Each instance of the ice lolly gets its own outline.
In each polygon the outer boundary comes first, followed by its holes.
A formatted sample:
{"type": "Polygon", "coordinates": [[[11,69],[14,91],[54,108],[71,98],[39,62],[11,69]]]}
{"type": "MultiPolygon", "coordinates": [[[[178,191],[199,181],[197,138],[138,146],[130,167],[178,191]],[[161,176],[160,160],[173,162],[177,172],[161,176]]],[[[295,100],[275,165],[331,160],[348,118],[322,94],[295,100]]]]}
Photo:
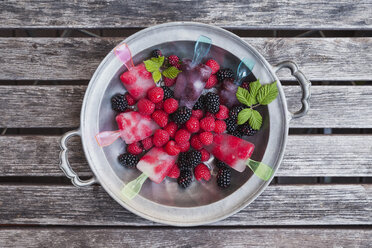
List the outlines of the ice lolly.
{"type": "Polygon", "coordinates": [[[120,77],[123,84],[129,93],[137,100],[138,100],[146,96],[147,91],[152,88],[156,86],[151,73],[147,71],[145,66],[143,62],[142,62],[136,66],[134,66],[132,58],[131,53],[126,43],[120,45],[114,49],[115,54],[124,64],[128,70],[123,73],[120,77]]]}
{"type": "Polygon", "coordinates": [[[210,49],[211,41],[208,37],[200,36],[195,44],[193,60],[187,59],[182,60],[181,70],[182,72],[178,75],[174,90],[174,95],[176,99],[179,99],[179,105],[189,107],[187,108],[192,109],[195,104],[202,93],[206,83],[212,72],[211,68],[206,65],[200,63],[203,57],[207,55],[210,49]]]}
{"type": "Polygon", "coordinates": [[[144,116],[139,113],[135,111],[128,112],[122,113],[116,116],[116,121],[118,125],[119,131],[105,131],[100,133],[96,135],[96,139],[99,145],[103,147],[103,146],[107,146],[113,143],[116,139],[120,137],[124,140],[126,144],[130,144],[144,139],[152,135],[156,129],[159,129],[159,126],[148,116],[144,116]]]}
{"type": "Polygon", "coordinates": [[[153,182],[157,183],[161,183],[172,168],[176,161],[178,156],[174,156],[168,155],[166,151],[162,148],[154,147],[147,153],[143,156],[137,165],[138,169],[143,172],[139,177],[125,185],[122,191],[123,195],[129,199],[133,199],[140,191],[143,184],[149,177],[153,182]]]}
{"type": "Polygon", "coordinates": [[[243,79],[249,75],[250,75],[255,63],[253,61],[246,58],[243,58],[240,63],[237,70],[237,76],[235,80],[228,78],[223,81],[221,87],[220,93],[219,93],[221,104],[228,106],[226,107],[231,107],[235,105],[239,104],[239,102],[236,97],[236,93],[238,88],[242,82],[243,79]]]}

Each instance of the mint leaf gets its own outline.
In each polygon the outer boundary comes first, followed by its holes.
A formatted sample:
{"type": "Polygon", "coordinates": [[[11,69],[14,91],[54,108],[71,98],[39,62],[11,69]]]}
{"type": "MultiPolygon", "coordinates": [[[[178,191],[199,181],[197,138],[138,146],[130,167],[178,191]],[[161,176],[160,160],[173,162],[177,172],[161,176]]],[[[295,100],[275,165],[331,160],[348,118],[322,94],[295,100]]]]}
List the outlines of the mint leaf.
{"type": "Polygon", "coordinates": [[[248,108],[241,110],[238,115],[238,125],[244,124],[249,119],[250,119],[252,114],[252,110],[251,108],[248,108]]]}
{"type": "Polygon", "coordinates": [[[248,91],[248,90],[245,89],[241,87],[238,87],[236,94],[236,96],[239,102],[248,106],[250,106],[250,105],[248,101],[249,95],[250,95],[248,91]]]}
{"type": "Polygon", "coordinates": [[[259,130],[261,128],[262,124],[262,118],[261,114],[257,111],[252,109],[251,115],[249,119],[249,125],[255,130],[259,130]]]}
{"type": "Polygon", "coordinates": [[[150,60],[157,64],[159,69],[162,65],[163,65],[165,57],[163,56],[159,56],[161,57],[152,57],[150,60]]]}
{"type": "Polygon", "coordinates": [[[259,89],[261,88],[261,85],[258,79],[257,81],[251,82],[249,85],[249,89],[250,95],[248,99],[247,99],[249,104],[252,105],[257,103],[258,102],[256,97],[259,89]]]}
{"type": "Polygon", "coordinates": [[[257,99],[260,104],[265,105],[269,104],[271,102],[277,97],[278,93],[278,89],[276,83],[277,83],[276,81],[272,83],[264,85],[258,90],[257,99]]]}
{"type": "Polygon", "coordinates": [[[145,60],[144,63],[147,71],[151,72],[152,73],[156,71],[159,71],[160,66],[157,66],[159,65],[155,62],[151,60],[145,60]]]}
{"type": "Polygon", "coordinates": [[[162,72],[163,76],[167,77],[168,78],[172,79],[176,78],[181,71],[176,68],[177,67],[172,66],[166,69],[162,72]]]}
{"type": "Polygon", "coordinates": [[[161,74],[159,70],[158,71],[154,71],[152,74],[153,79],[156,84],[161,78],[161,74]]]}

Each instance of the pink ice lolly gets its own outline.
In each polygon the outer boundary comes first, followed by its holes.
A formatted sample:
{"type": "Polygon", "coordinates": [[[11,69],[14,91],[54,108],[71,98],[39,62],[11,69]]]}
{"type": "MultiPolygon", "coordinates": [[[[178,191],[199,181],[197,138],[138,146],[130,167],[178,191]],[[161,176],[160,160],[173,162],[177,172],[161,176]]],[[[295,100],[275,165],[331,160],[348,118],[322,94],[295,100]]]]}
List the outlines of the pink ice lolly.
{"type": "Polygon", "coordinates": [[[152,77],[151,73],[147,71],[143,62],[134,67],[132,58],[131,53],[126,43],[120,45],[114,49],[115,54],[124,64],[128,70],[123,73],[120,77],[123,84],[129,93],[137,100],[138,100],[146,96],[147,91],[152,88],[156,86],[152,77]]]}
{"type": "Polygon", "coordinates": [[[247,166],[247,161],[251,156],[255,148],[253,144],[247,141],[237,137],[223,133],[224,134],[219,134],[214,136],[213,143],[205,148],[211,153],[218,159],[224,162],[234,169],[240,172],[243,172],[247,166]]]}
{"type": "Polygon", "coordinates": [[[165,152],[163,148],[154,147],[148,152],[143,156],[137,165],[137,168],[149,177],[153,182],[158,183],[162,182],[173,166],[176,162],[177,156],[173,156],[169,155],[165,152]]]}
{"type": "Polygon", "coordinates": [[[144,116],[139,113],[135,111],[121,113],[115,117],[119,128],[119,131],[105,131],[100,133],[96,135],[96,140],[100,146],[107,146],[114,142],[117,138],[121,137],[125,142],[126,144],[130,144],[144,139],[152,135],[156,129],[160,127],[148,116],[144,116]]]}

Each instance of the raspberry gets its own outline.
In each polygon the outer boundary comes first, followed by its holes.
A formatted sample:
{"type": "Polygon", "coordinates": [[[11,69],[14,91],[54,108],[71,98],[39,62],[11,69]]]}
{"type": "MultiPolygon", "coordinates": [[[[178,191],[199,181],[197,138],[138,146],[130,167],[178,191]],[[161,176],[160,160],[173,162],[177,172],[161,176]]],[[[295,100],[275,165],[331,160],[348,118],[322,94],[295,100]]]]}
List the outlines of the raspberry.
{"type": "Polygon", "coordinates": [[[173,113],[174,112],[178,109],[178,102],[177,100],[173,98],[168,98],[170,99],[165,100],[163,106],[164,110],[169,114],[173,113]]]}
{"type": "Polygon", "coordinates": [[[160,87],[154,87],[147,92],[147,96],[150,101],[154,103],[157,103],[162,101],[164,97],[164,90],[160,87]]]}
{"type": "Polygon", "coordinates": [[[184,106],[185,107],[182,107],[178,108],[176,112],[172,114],[172,118],[175,123],[178,124],[183,124],[187,122],[190,118],[192,113],[191,110],[184,106]]]}
{"type": "Polygon", "coordinates": [[[175,134],[178,129],[177,123],[176,125],[174,122],[169,122],[163,129],[167,131],[172,139],[173,137],[174,139],[175,134]]]}
{"type": "Polygon", "coordinates": [[[211,118],[215,119],[215,115],[209,112],[208,111],[205,115],[205,117],[213,117],[211,118]]]}
{"type": "Polygon", "coordinates": [[[127,152],[129,152],[131,154],[136,155],[140,155],[138,154],[142,153],[143,150],[139,142],[134,142],[136,143],[129,144],[127,147],[127,152]]]}
{"type": "Polygon", "coordinates": [[[211,68],[212,70],[212,74],[218,73],[217,72],[220,68],[219,64],[214,60],[213,59],[209,59],[205,64],[211,68]]]}
{"type": "Polygon", "coordinates": [[[192,181],[192,174],[190,170],[182,170],[180,173],[180,175],[177,180],[178,183],[181,187],[185,188],[189,187],[192,181]]]}
{"type": "Polygon", "coordinates": [[[179,58],[175,55],[169,55],[167,59],[169,64],[172,66],[178,67],[179,65],[179,58]]]}
{"type": "Polygon", "coordinates": [[[165,150],[169,155],[174,156],[179,154],[180,153],[180,149],[178,145],[177,146],[176,142],[171,140],[170,142],[169,140],[165,147],[165,150]]]}
{"type": "Polygon", "coordinates": [[[215,117],[220,120],[223,120],[228,118],[229,116],[229,110],[225,105],[221,105],[219,106],[219,110],[215,115],[215,117]]]}
{"type": "Polygon", "coordinates": [[[174,178],[178,178],[180,174],[180,171],[177,165],[178,164],[174,164],[168,174],[167,177],[174,178]]]}
{"type": "Polygon", "coordinates": [[[153,147],[152,138],[153,137],[149,137],[145,138],[145,139],[141,141],[142,147],[145,149],[143,150],[148,150],[152,148],[153,147]]]}
{"type": "Polygon", "coordinates": [[[198,119],[199,121],[203,116],[204,115],[202,110],[192,110],[192,117],[194,117],[198,119]]]}
{"type": "Polygon", "coordinates": [[[185,125],[187,129],[190,133],[194,133],[198,132],[200,127],[199,126],[199,121],[198,119],[194,117],[190,117],[190,118],[186,123],[185,125]]]}
{"type": "Polygon", "coordinates": [[[124,96],[126,99],[129,106],[132,106],[136,104],[136,101],[127,91],[124,95],[124,96]]]}
{"type": "Polygon", "coordinates": [[[211,75],[208,79],[205,86],[206,89],[209,89],[215,86],[217,83],[218,82],[217,77],[216,75],[211,75]]]}
{"type": "Polygon", "coordinates": [[[166,77],[163,78],[164,84],[164,85],[169,87],[174,85],[176,82],[176,77],[175,79],[171,79],[166,77]]]}
{"type": "Polygon", "coordinates": [[[187,152],[190,148],[190,143],[188,140],[187,142],[180,144],[178,144],[179,148],[180,146],[181,152],[187,152]]]}
{"type": "Polygon", "coordinates": [[[218,95],[217,94],[212,92],[208,92],[205,96],[204,99],[204,103],[205,109],[209,112],[214,114],[218,112],[219,110],[220,103],[220,99],[218,95]]]}
{"type": "Polygon", "coordinates": [[[157,129],[154,134],[153,137],[153,144],[157,147],[161,147],[165,145],[169,140],[170,137],[167,131],[161,129],[157,129]]]}
{"type": "Polygon", "coordinates": [[[234,73],[231,69],[227,68],[225,69],[221,69],[217,72],[216,76],[217,74],[217,78],[221,83],[224,79],[229,78],[234,78],[234,73]]]}
{"type": "Polygon", "coordinates": [[[162,110],[163,108],[164,101],[162,101],[155,104],[155,109],[158,110],[162,110]]]}
{"type": "Polygon", "coordinates": [[[220,168],[217,175],[217,185],[222,188],[228,188],[230,186],[231,182],[231,172],[230,168],[220,168]]]}
{"type": "Polygon", "coordinates": [[[149,115],[153,113],[155,109],[155,104],[149,100],[144,98],[143,98],[139,100],[137,106],[139,114],[140,113],[144,115],[149,115]]]}
{"type": "Polygon", "coordinates": [[[127,167],[128,168],[134,168],[137,164],[139,162],[139,158],[135,155],[127,153],[125,153],[118,156],[119,163],[123,166],[127,167]]]}
{"type": "Polygon", "coordinates": [[[134,75],[129,72],[125,72],[120,76],[120,80],[126,85],[129,85],[135,83],[137,79],[134,75]]]}
{"type": "Polygon", "coordinates": [[[205,149],[204,148],[200,150],[200,151],[202,155],[201,161],[208,161],[210,157],[210,153],[205,149]]]}
{"type": "Polygon", "coordinates": [[[152,114],[151,116],[154,121],[161,127],[162,127],[162,128],[166,126],[168,122],[168,114],[162,110],[155,110],[152,114]]]}
{"type": "Polygon", "coordinates": [[[213,134],[210,132],[203,132],[199,134],[199,139],[201,142],[202,143],[205,145],[210,145],[213,141],[213,134]]]}
{"type": "Polygon", "coordinates": [[[152,51],[151,56],[153,57],[157,57],[155,58],[162,56],[162,52],[158,49],[156,49],[152,51]]]}
{"type": "Polygon", "coordinates": [[[239,86],[245,89],[249,90],[249,84],[251,83],[247,82],[244,82],[239,86]]]}
{"type": "Polygon", "coordinates": [[[203,148],[203,144],[200,140],[198,136],[199,135],[193,135],[195,136],[191,137],[191,145],[194,149],[199,150],[203,148]]]}
{"type": "Polygon", "coordinates": [[[189,141],[191,135],[188,131],[184,129],[181,129],[177,131],[175,135],[175,141],[178,143],[176,144],[181,144],[185,143],[189,141]]]}
{"type": "Polygon", "coordinates": [[[222,120],[217,120],[216,119],[215,124],[214,132],[218,134],[221,133],[223,133],[226,129],[226,122],[222,120]]]}
{"type": "Polygon", "coordinates": [[[200,122],[200,128],[206,131],[213,131],[215,127],[215,122],[214,118],[210,117],[207,117],[203,118],[200,122]]]}
{"type": "Polygon", "coordinates": [[[117,94],[111,98],[111,101],[112,109],[119,112],[122,112],[126,110],[128,106],[128,103],[124,95],[120,94],[117,94]]]}
{"type": "Polygon", "coordinates": [[[211,177],[211,174],[208,168],[205,164],[201,163],[195,167],[194,172],[195,178],[197,181],[201,181],[203,178],[205,181],[209,181],[211,177]]]}

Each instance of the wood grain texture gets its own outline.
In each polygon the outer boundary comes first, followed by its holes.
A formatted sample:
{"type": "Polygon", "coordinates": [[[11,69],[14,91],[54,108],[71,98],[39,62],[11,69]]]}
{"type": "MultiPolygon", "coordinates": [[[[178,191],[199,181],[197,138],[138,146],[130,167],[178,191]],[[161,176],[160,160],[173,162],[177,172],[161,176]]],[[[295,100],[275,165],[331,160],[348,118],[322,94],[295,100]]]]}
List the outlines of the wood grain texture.
{"type": "MultiPolygon", "coordinates": [[[[300,225],[372,225],[371,215],[372,185],[280,185],[270,186],[248,207],[236,214],[222,221],[213,224],[215,225],[229,226],[300,225]]],[[[127,211],[107,195],[101,186],[94,186],[81,189],[71,186],[45,185],[0,185],[0,224],[38,224],[61,225],[126,225],[130,226],[159,225],[141,218],[127,211]]]]}
{"type": "MultiPolygon", "coordinates": [[[[80,120],[80,112],[82,101],[86,86],[0,86],[0,117],[0,127],[16,128],[47,127],[75,127],[79,126],[80,120]]],[[[334,128],[372,128],[372,90],[372,86],[312,86],[311,91],[310,110],[306,116],[301,118],[295,119],[290,122],[290,127],[299,128],[321,128],[325,127],[334,128]]],[[[298,109],[300,105],[300,99],[301,94],[300,87],[296,86],[285,86],[284,89],[290,109],[298,109]]]]}
{"type": "MultiPolygon", "coordinates": [[[[99,64],[109,51],[124,38],[0,38],[0,80],[89,80],[99,64]]],[[[243,39],[254,47],[273,65],[286,60],[292,60],[298,63],[300,68],[310,80],[339,80],[343,81],[350,80],[356,81],[371,80],[372,72],[369,66],[372,62],[372,55],[369,51],[372,46],[372,38],[245,38],[243,39]]],[[[279,72],[279,79],[294,81],[289,73],[279,72]]]]}
{"type": "Polygon", "coordinates": [[[282,0],[272,0],[263,2],[258,0],[241,2],[242,1],[202,1],[192,0],[188,1],[170,0],[165,2],[152,0],[146,1],[116,1],[112,0],[98,1],[71,1],[65,0],[54,3],[45,0],[21,1],[11,0],[3,3],[0,19],[3,28],[101,28],[124,27],[140,27],[174,21],[194,21],[227,27],[238,28],[263,29],[372,29],[371,12],[371,2],[367,0],[350,1],[346,0],[333,1],[329,2],[316,0],[305,1],[295,0],[288,1],[282,0]],[[178,14],[182,10],[182,15],[178,14]]]}
{"type": "MultiPolygon", "coordinates": [[[[325,135],[289,135],[288,142],[283,161],[276,175],[280,177],[308,177],[325,176],[348,177],[365,177],[372,176],[372,136],[368,135],[335,135],[331,136],[325,135]]],[[[58,144],[59,137],[55,136],[0,136],[0,175],[9,177],[52,176],[65,177],[59,167],[59,159],[58,159],[60,148],[58,144]]],[[[68,145],[69,149],[68,156],[72,166],[77,173],[81,176],[91,176],[92,174],[84,156],[79,138],[72,138],[68,145]]]]}
{"type": "Polygon", "coordinates": [[[69,247],[179,247],[237,247],[285,247],[289,248],[308,247],[368,247],[371,242],[372,230],[364,229],[354,229],[348,230],[342,229],[320,228],[315,229],[303,228],[298,229],[290,228],[238,228],[234,229],[222,228],[217,229],[207,228],[190,229],[178,228],[157,228],[141,229],[135,228],[131,229],[125,228],[59,228],[4,228],[0,229],[0,246],[4,248],[9,247],[27,247],[31,248],[48,247],[60,248],[69,247]]]}

